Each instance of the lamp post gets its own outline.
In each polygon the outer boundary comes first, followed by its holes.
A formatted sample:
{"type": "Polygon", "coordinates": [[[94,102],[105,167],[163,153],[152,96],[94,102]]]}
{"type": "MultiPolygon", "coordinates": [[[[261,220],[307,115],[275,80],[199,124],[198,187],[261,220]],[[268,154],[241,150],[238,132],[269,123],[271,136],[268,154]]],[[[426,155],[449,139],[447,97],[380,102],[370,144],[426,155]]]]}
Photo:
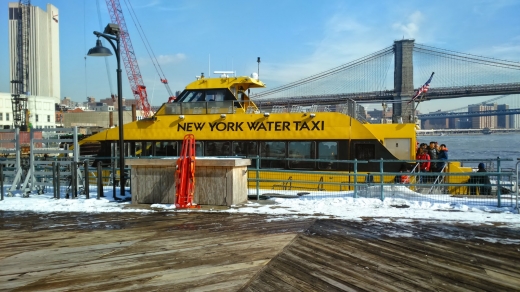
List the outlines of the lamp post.
{"type": "MultiPolygon", "coordinates": [[[[125,165],[124,158],[124,145],[123,122],[122,90],[122,74],[120,56],[120,27],[116,24],[109,23],[105,28],[103,33],[95,31],[93,32],[98,38],[96,45],[88,51],[88,56],[101,56],[103,57],[112,55],[111,50],[103,46],[99,37],[102,37],[107,40],[115,51],[117,62],[117,87],[118,103],[119,143],[120,183],[120,193],[124,194],[125,179],[124,170],[125,165]]],[[[117,198],[114,193],[114,199],[118,199],[117,198]]]]}

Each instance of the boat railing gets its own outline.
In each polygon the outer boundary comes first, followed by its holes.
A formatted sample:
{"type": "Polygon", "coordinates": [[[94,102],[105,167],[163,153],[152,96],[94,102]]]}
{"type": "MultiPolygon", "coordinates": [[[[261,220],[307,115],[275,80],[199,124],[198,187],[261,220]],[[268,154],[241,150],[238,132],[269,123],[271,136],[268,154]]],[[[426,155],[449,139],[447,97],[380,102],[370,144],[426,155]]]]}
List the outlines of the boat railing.
{"type": "Polygon", "coordinates": [[[364,112],[356,102],[352,100],[347,100],[343,103],[339,104],[322,103],[318,102],[313,104],[293,104],[289,103],[286,105],[272,104],[271,106],[268,102],[259,103],[261,112],[279,113],[283,113],[287,112],[294,113],[308,113],[331,112],[338,112],[354,118],[362,123],[369,123],[365,116],[364,117],[364,112]]]}
{"type": "Polygon", "coordinates": [[[165,105],[166,109],[165,110],[165,115],[192,115],[215,114],[232,114],[237,112],[237,110],[242,110],[246,113],[259,113],[259,111],[255,104],[251,101],[236,101],[230,100],[228,101],[206,101],[196,102],[174,103],[169,103],[165,105]]]}
{"type": "Polygon", "coordinates": [[[238,101],[231,100],[227,101],[210,101],[169,103],[165,105],[165,115],[193,115],[216,114],[233,114],[239,112],[250,114],[257,113],[308,113],[331,112],[338,112],[354,118],[363,123],[369,123],[363,115],[363,111],[359,110],[359,106],[353,101],[349,101],[341,104],[323,104],[299,105],[270,105],[265,104],[259,109],[254,102],[249,100],[243,101],[238,101]]]}

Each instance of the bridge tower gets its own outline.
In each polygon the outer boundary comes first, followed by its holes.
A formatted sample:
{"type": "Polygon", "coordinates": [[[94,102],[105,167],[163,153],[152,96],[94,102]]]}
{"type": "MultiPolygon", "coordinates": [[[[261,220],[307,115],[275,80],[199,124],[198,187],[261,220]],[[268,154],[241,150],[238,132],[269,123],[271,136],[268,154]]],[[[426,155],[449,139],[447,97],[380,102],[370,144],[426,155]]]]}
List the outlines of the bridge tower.
{"type": "Polygon", "coordinates": [[[394,62],[395,66],[394,71],[394,89],[396,94],[394,98],[392,119],[393,123],[397,123],[402,118],[402,123],[414,123],[414,102],[408,103],[414,93],[413,76],[413,55],[414,39],[405,39],[394,42],[394,62]]]}

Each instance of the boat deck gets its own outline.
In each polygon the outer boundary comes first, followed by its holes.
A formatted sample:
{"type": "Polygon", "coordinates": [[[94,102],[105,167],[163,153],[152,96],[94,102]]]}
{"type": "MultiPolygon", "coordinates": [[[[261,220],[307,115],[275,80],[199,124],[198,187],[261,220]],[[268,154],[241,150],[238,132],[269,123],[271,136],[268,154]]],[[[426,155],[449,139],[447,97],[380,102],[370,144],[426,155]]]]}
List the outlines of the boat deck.
{"type": "Polygon", "coordinates": [[[275,291],[406,291],[452,291],[457,290],[518,291],[520,286],[520,231],[503,226],[448,224],[444,222],[365,218],[362,222],[331,219],[314,219],[290,216],[197,212],[115,213],[95,214],[59,213],[41,214],[0,211],[0,290],[7,291],[275,291]]]}

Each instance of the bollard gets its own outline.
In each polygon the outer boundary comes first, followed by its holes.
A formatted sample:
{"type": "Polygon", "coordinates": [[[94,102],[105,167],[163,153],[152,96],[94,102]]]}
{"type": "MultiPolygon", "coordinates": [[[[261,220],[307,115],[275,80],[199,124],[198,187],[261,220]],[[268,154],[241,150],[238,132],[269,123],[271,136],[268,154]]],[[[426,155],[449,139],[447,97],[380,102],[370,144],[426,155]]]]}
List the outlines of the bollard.
{"type": "Polygon", "coordinates": [[[57,194],[56,199],[60,199],[60,169],[60,165],[59,161],[56,165],[56,184],[57,194]]]}
{"type": "Polygon", "coordinates": [[[83,175],[84,183],[84,190],[86,198],[87,199],[89,199],[89,192],[90,194],[89,187],[89,167],[88,160],[85,160],[84,163],[84,177],[83,175]]]}
{"type": "Polygon", "coordinates": [[[97,166],[97,199],[99,200],[102,195],[103,190],[102,179],[102,166],[101,161],[98,161],[97,166]]]}
{"type": "Polygon", "coordinates": [[[3,167],[5,165],[1,164],[0,164],[0,201],[3,201],[4,199],[4,184],[3,167]]]}

